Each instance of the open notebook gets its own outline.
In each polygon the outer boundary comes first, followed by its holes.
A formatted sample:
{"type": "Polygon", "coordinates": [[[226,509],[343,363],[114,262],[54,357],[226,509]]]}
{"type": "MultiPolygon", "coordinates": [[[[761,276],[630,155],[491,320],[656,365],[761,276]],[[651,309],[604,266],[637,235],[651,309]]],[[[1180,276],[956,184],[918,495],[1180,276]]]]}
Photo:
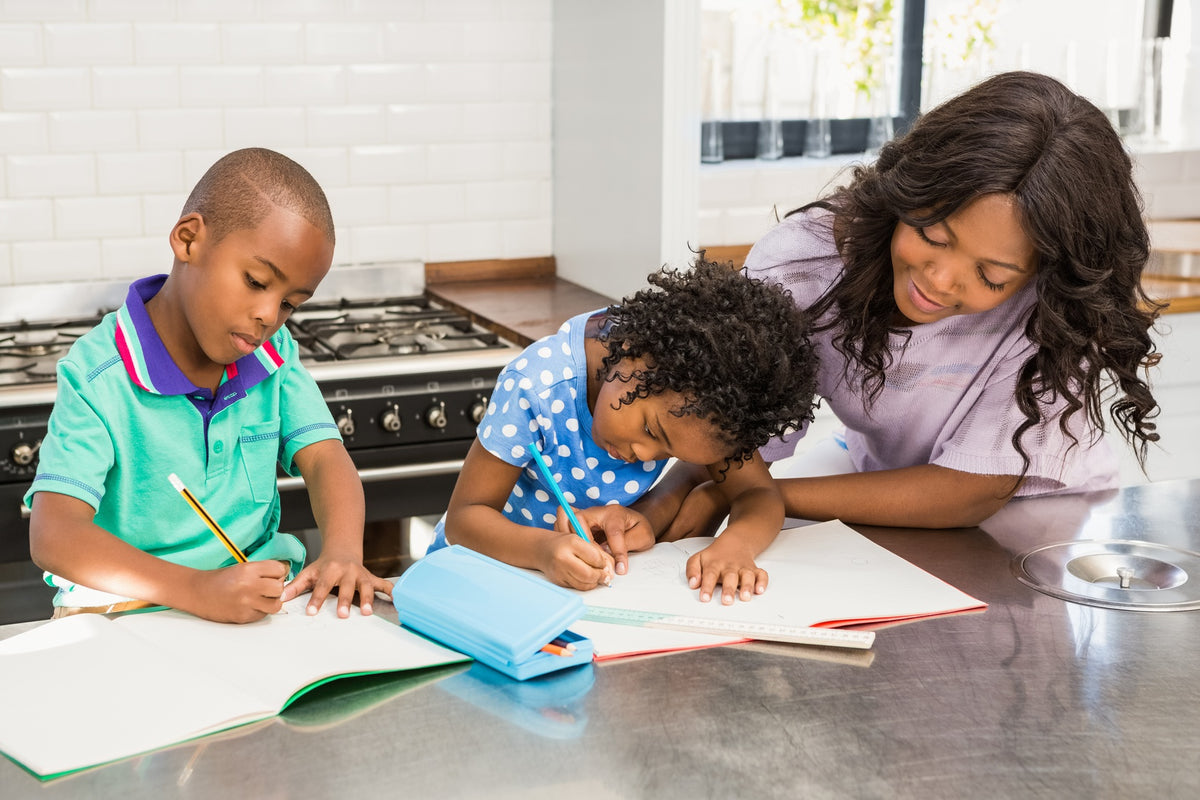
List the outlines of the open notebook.
{"type": "Polygon", "coordinates": [[[216,624],[173,609],[114,617],[86,614],[56,620],[0,642],[0,750],[43,780],[274,716],[307,691],[335,678],[422,668],[470,660],[377,616],[362,616],[355,608],[348,620],[336,617],[336,598],[329,598],[317,616],[306,616],[307,594],[284,605],[286,611],[246,625],[216,624]]]}
{"type": "Polygon", "coordinates": [[[592,640],[597,660],[647,653],[713,646],[747,640],[744,635],[698,633],[595,620],[621,615],[617,611],[645,612],[734,623],[826,628],[901,621],[986,608],[986,604],[964,593],[864,537],[838,520],[783,530],[755,562],[770,574],[768,591],[750,600],[723,607],[717,594],[712,602],[700,603],[697,591],[688,588],[684,570],[688,557],[712,543],[712,538],[697,538],[659,544],[645,552],[630,554],[628,574],[616,577],[612,586],[581,593],[590,611],[571,628],[592,640]]]}

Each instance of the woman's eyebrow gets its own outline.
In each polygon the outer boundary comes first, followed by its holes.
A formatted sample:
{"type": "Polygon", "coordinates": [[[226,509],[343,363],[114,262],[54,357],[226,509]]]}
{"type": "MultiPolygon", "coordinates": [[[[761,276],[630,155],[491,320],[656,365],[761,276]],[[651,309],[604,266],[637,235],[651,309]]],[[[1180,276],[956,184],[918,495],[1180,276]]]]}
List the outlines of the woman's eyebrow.
{"type": "MultiPolygon", "coordinates": [[[[1028,270],[1017,264],[996,259],[988,258],[981,258],[980,261],[1017,272],[1024,275],[1028,270]]],[[[943,226],[953,239],[957,240],[957,236],[949,224],[947,220],[943,220],[937,224],[943,226]]]]}

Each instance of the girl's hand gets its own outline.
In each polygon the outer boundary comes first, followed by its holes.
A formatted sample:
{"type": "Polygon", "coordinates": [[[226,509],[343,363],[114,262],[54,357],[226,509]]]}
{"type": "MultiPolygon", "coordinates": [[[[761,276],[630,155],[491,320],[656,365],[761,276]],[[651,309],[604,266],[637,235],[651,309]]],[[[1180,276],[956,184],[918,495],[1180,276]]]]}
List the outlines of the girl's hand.
{"type": "Polygon", "coordinates": [[[595,543],[585,541],[573,532],[567,533],[550,534],[539,537],[538,553],[539,569],[555,584],[573,589],[587,590],[611,583],[614,567],[612,557],[595,543]]]}
{"type": "MultiPolygon", "coordinates": [[[[602,505],[574,511],[584,529],[590,531],[594,540],[605,545],[615,561],[615,573],[620,576],[628,572],[628,552],[648,549],[656,543],[651,525],[644,515],[632,509],[618,505],[602,505]]],[[[564,512],[560,507],[553,530],[567,533],[575,533],[564,512]]]]}
{"type": "Polygon", "coordinates": [[[289,570],[288,564],[275,560],[239,563],[217,570],[197,570],[191,584],[192,594],[196,600],[180,608],[203,618],[220,622],[244,623],[254,621],[279,611],[282,604],[281,597],[289,570]]]}
{"type": "Polygon", "coordinates": [[[702,602],[709,602],[719,582],[722,587],[722,605],[732,605],[736,595],[744,602],[749,601],[754,594],[762,594],[767,589],[768,573],[755,565],[753,552],[734,537],[722,534],[712,545],[688,558],[685,571],[690,589],[699,588],[699,597],[702,602]]]}
{"type": "Polygon", "coordinates": [[[361,612],[364,616],[372,614],[372,602],[376,592],[391,596],[392,582],[375,576],[364,567],[360,560],[348,555],[340,555],[335,552],[322,552],[320,557],[301,571],[284,589],[281,600],[285,602],[311,589],[312,593],[305,612],[310,615],[318,613],[328,595],[336,588],[338,599],[337,614],[339,618],[349,618],[351,605],[356,593],[359,598],[361,612]]]}
{"type": "Polygon", "coordinates": [[[713,536],[730,511],[730,503],[712,480],[699,484],[687,495],[675,517],[658,538],[659,541],[673,541],[684,538],[713,536]]]}

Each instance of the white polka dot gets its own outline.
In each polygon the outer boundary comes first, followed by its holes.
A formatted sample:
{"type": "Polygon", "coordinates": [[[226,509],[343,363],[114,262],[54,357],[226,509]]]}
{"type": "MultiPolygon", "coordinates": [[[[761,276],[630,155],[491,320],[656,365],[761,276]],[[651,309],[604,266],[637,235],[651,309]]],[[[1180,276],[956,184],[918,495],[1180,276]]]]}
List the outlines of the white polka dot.
{"type": "Polygon", "coordinates": [[[507,502],[504,505],[503,509],[505,513],[511,513],[513,510],[511,503],[507,502]]]}
{"type": "Polygon", "coordinates": [[[498,459],[503,460],[503,459],[498,451],[489,448],[488,451],[491,455],[495,456],[498,459]]]}
{"type": "Polygon", "coordinates": [[[539,501],[544,503],[550,501],[550,495],[545,491],[541,489],[537,489],[534,493],[534,497],[539,501]]]}
{"type": "Polygon", "coordinates": [[[573,378],[574,373],[570,366],[564,367],[562,374],[565,380],[569,380],[573,378]]]}
{"type": "Polygon", "coordinates": [[[598,487],[593,486],[586,489],[586,495],[593,500],[598,499],[600,495],[600,491],[598,487]]]}
{"type": "Polygon", "coordinates": [[[551,409],[552,413],[557,414],[561,413],[565,407],[565,403],[559,399],[555,399],[551,405],[551,409]]]}
{"type": "Polygon", "coordinates": [[[569,457],[571,453],[570,449],[567,445],[563,444],[558,446],[558,454],[562,457],[569,457]]]}
{"type": "Polygon", "coordinates": [[[543,427],[549,429],[552,423],[550,419],[539,414],[536,421],[543,427]]]}
{"type": "Polygon", "coordinates": [[[552,525],[556,522],[556,518],[554,514],[547,513],[543,515],[543,521],[548,524],[552,525]]]}
{"type": "Polygon", "coordinates": [[[625,491],[630,494],[634,494],[638,492],[640,487],[639,483],[634,480],[628,480],[624,487],[625,491]]]}
{"type": "Polygon", "coordinates": [[[546,463],[547,467],[553,465],[554,460],[551,456],[547,454],[543,454],[543,459],[546,463]]]}
{"type": "Polygon", "coordinates": [[[579,423],[578,419],[572,417],[568,418],[564,424],[567,429],[573,432],[577,432],[579,429],[579,423]]]}
{"type": "Polygon", "coordinates": [[[569,333],[571,329],[569,321],[563,323],[560,327],[560,331],[565,333],[569,333]]]}
{"type": "Polygon", "coordinates": [[[492,430],[492,425],[487,425],[484,429],[482,433],[482,438],[486,439],[490,437],[492,430]]]}
{"type": "Polygon", "coordinates": [[[540,357],[545,358],[550,358],[552,355],[552,351],[550,347],[546,346],[543,346],[538,349],[537,353],[540,357]]]}
{"type": "Polygon", "coordinates": [[[653,472],[657,466],[657,462],[651,461],[646,461],[648,462],[643,462],[642,467],[645,472],[653,472]]]}
{"type": "Polygon", "coordinates": [[[589,469],[595,469],[598,465],[598,460],[594,457],[588,457],[585,462],[589,469]]]}
{"type": "Polygon", "coordinates": [[[553,477],[556,483],[560,483],[562,481],[562,477],[563,477],[561,473],[554,473],[553,477]]]}
{"type": "Polygon", "coordinates": [[[538,420],[534,419],[531,419],[528,424],[529,430],[533,432],[537,431],[538,427],[538,420]]]}
{"type": "Polygon", "coordinates": [[[574,386],[573,386],[571,387],[570,388],[570,392],[572,399],[577,399],[577,392],[574,386]]]}
{"type": "Polygon", "coordinates": [[[521,508],[521,515],[527,519],[531,521],[533,520],[533,516],[531,512],[526,508],[521,508]]]}
{"type": "Polygon", "coordinates": [[[531,406],[530,401],[526,398],[522,396],[518,400],[518,404],[521,409],[525,410],[529,410],[531,406]]]}
{"type": "Polygon", "coordinates": [[[501,409],[501,413],[503,414],[507,414],[511,405],[507,402],[506,401],[501,409]]]}
{"type": "Polygon", "coordinates": [[[487,414],[494,414],[496,409],[496,403],[490,401],[487,414]]]}
{"type": "Polygon", "coordinates": [[[585,471],[581,468],[577,467],[573,467],[571,471],[572,476],[577,480],[582,480],[586,475],[585,471]]]}
{"type": "Polygon", "coordinates": [[[549,386],[553,383],[555,379],[553,374],[550,370],[545,370],[540,373],[540,379],[543,385],[549,386]]]}
{"type": "Polygon", "coordinates": [[[524,491],[520,485],[514,485],[512,494],[519,498],[524,497],[524,491]]]}
{"type": "Polygon", "coordinates": [[[604,504],[607,505],[619,505],[620,501],[616,499],[611,499],[604,504]]]}
{"type": "Polygon", "coordinates": [[[521,458],[524,454],[524,450],[525,449],[518,445],[512,447],[510,452],[512,457],[517,458],[521,458]]]}
{"type": "Polygon", "coordinates": [[[561,346],[562,351],[564,355],[571,356],[571,348],[569,342],[564,341],[561,346]]]}
{"type": "Polygon", "coordinates": [[[503,387],[505,391],[510,391],[514,388],[515,383],[514,379],[510,377],[504,381],[503,387]]]}
{"type": "Polygon", "coordinates": [[[544,400],[549,398],[551,392],[550,388],[538,393],[539,398],[544,400]]]}
{"type": "Polygon", "coordinates": [[[520,358],[513,365],[516,370],[523,370],[527,365],[529,361],[525,358],[520,358]]]}
{"type": "Polygon", "coordinates": [[[528,390],[532,388],[532,381],[527,377],[521,379],[518,385],[522,389],[528,390]]]}
{"type": "Polygon", "coordinates": [[[614,482],[615,478],[615,473],[610,470],[605,470],[601,475],[601,480],[606,484],[610,484],[614,482]]]}
{"type": "Polygon", "coordinates": [[[576,498],[573,493],[568,491],[563,492],[565,498],[569,504],[574,505],[576,504],[576,498]]]}
{"type": "Polygon", "coordinates": [[[516,435],[517,429],[515,425],[511,424],[507,424],[502,427],[501,432],[504,436],[510,438],[516,435]]]}

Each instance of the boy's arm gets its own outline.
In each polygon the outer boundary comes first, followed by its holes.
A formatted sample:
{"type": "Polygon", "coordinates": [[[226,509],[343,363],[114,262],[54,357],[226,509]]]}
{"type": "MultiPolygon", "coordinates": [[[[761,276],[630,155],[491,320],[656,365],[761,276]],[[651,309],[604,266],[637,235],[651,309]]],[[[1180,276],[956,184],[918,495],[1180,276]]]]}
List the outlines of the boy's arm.
{"type": "Polygon", "coordinates": [[[477,439],[472,444],[448,505],[445,527],[447,542],[462,545],[514,566],[540,570],[554,583],[578,589],[590,589],[609,580],[613,570],[613,560],[598,545],[585,541],[573,533],[525,526],[514,523],[501,513],[521,472],[521,468],[507,463],[490,454],[477,439]]]}
{"type": "Polygon", "coordinates": [[[246,562],[218,570],[200,570],[168,562],[132,546],[94,524],[95,510],[85,502],[69,496],[40,490],[33,498],[30,532],[30,548],[34,563],[47,571],[84,586],[175,608],[212,620],[224,622],[248,622],[278,611],[288,567],[279,561],[246,562]]]}
{"type": "Polygon", "coordinates": [[[303,569],[284,589],[282,598],[285,602],[307,591],[312,592],[307,608],[308,614],[316,614],[332,590],[338,589],[338,617],[348,617],[355,593],[359,595],[361,612],[365,615],[372,614],[372,601],[376,592],[391,595],[392,582],[372,575],[363,564],[363,538],[365,507],[363,488],[355,466],[341,440],[327,439],[306,446],[295,453],[294,460],[305,482],[315,519],[322,536],[321,552],[317,560],[303,569]]]}
{"type": "Polygon", "coordinates": [[[745,601],[767,589],[767,573],[756,566],[754,560],[774,539],[781,529],[784,519],[784,502],[762,458],[756,452],[751,460],[729,465],[721,477],[722,464],[709,465],[708,471],[716,487],[728,502],[730,519],[725,531],[707,548],[689,558],[686,571],[690,587],[699,588],[701,602],[710,600],[718,582],[722,584],[722,604],[731,604],[736,596],[745,601]]]}

